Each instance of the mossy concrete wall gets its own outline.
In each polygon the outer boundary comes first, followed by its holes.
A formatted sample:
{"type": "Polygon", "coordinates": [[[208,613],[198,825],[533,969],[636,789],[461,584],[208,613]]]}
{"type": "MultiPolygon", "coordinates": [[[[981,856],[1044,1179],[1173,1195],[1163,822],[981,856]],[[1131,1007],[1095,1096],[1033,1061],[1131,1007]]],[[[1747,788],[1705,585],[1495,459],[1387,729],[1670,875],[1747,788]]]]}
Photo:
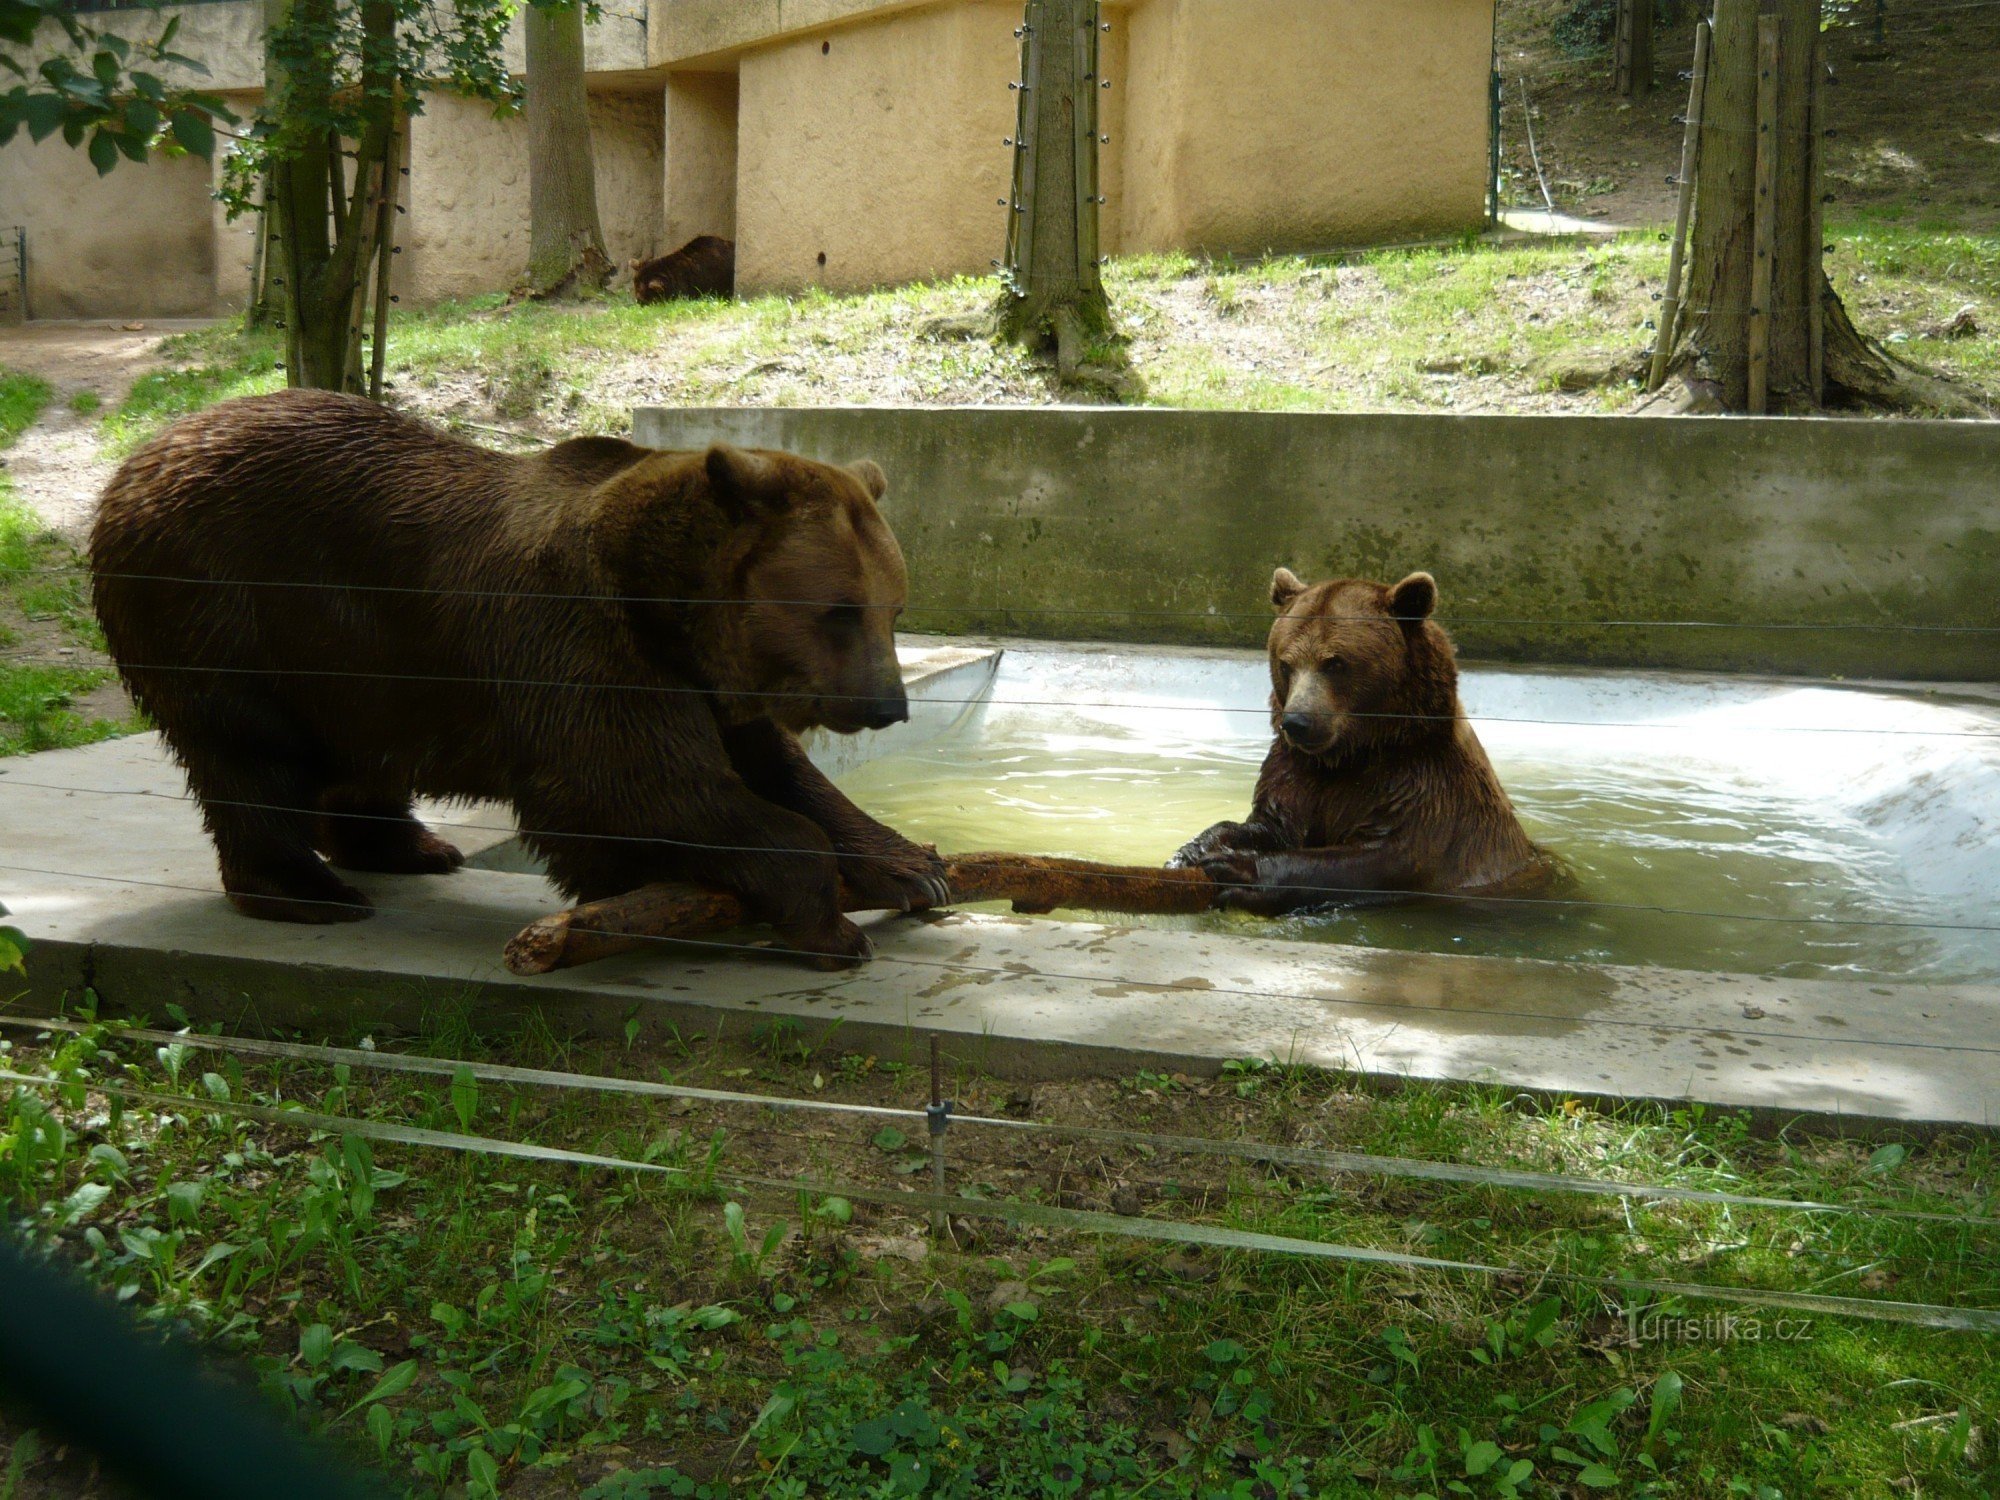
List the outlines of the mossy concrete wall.
{"type": "Polygon", "coordinates": [[[873,457],[891,476],[886,509],[911,562],[914,630],[1179,643],[1259,644],[1268,626],[1268,577],[1282,563],[1311,578],[1344,575],[1392,579],[1422,567],[1439,577],[1443,614],[1465,654],[1492,660],[2000,681],[2000,423],[1837,420],[1235,413],[1132,409],[640,409],[634,417],[639,442],[691,448],[719,439],[839,461],[873,457]]]}

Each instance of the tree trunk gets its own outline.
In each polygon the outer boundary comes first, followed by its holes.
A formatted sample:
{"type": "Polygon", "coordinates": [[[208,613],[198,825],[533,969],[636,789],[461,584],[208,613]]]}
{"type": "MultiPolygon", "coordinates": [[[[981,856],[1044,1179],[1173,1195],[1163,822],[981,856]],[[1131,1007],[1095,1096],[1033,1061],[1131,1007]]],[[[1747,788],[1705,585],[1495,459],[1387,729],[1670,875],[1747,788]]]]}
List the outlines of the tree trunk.
{"type": "Polygon", "coordinates": [[[1694,225],[1678,343],[1670,365],[1685,385],[1670,403],[1682,410],[1751,411],[1753,384],[1761,386],[1769,412],[1805,412],[1830,404],[1933,408],[1966,415],[1984,410],[1945,382],[1913,370],[1856,330],[1823,272],[1820,224],[1820,0],[1716,0],[1702,120],[1694,225]],[[1760,62],[1760,28],[1776,49],[1760,62]],[[1753,345],[1762,373],[1753,380],[1753,345]]]}
{"type": "Polygon", "coordinates": [[[612,272],[599,217],[584,67],[584,8],[580,0],[565,4],[529,4],[524,13],[527,73],[525,107],[529,152],[531,247],[524,287],[535,297],[571,297],[586,288],[601,288],[612,272]]]}
{"type": "Polygon", "coordinates": [[[1618,0],[1616,47],[1616,87],[1619,93],[1628,96],[1651,94],[1655,84],[1654,41],[1656,15],[1655,0],[1618,0]]]}
{"type": "Polygon", "coordinates": [[[395,130],[396,40],[395,0],[369,0],[361,6],[363,119],[350,191],[344,144],[332,125],[334,79],[330,50],[313,47],[309,39],[333,35],[339,20],[336,0],[267,0],[267,84],[279,121],[271,146],[272,236],[282,270],[289,385],[360,392],[362,313],[375,248],[378,195],[384,187],[395,130]]]}
{"type": "Polygon", "coordinates": [[[1098,0],[1027,0],[1023,36],[1023,92],[1006,267],[1009,290],[998,318],[1003,335],[1034,348],[1055,348],[1063,377],[1076,375],[1092,341],[1108,346],[1115,331],[1099,268],[1098,123],[1100,7],[1098,0]]]}

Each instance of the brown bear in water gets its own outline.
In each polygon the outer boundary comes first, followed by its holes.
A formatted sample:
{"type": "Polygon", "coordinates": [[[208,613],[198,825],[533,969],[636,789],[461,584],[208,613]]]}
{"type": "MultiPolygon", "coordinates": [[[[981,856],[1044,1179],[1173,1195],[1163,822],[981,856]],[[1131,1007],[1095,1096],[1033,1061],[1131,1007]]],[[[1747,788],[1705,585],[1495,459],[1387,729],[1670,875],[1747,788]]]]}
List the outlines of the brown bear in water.
{"type": "Polygon", "coordinates": [[[1268,640],[1275,738],[1261,771],[1248,822],[1216,824],[1180,849],[1169,864],[1200,867],[1229,886],[1217,904],[1269,915],[1397,893],[1541,894],[1567,880],[1561,863],[1530,841],[1461,708],[1453,644],[1431,617],[1438,593],[1431,575],[1416,572],[1392,587],[1350,578],[1309,586],[1283,567],[1274,576],[1271,598],[1280,613],[1268,640]]]}
{"type": "Polygon", "coordinates": [[[701,235],[671,254],[630,263],[636,300],[643,305],[669,300],[733,296],[735,281],[735,242],[712,235],[701,235]]]}
{"type": "Polygon", "coordinates": [[[836,906],[837,876],[886,910],[941,904],[948,896],[937,857],[868,818],[814,768],[794,735],[814,725],[851,733],[908,718],[892,627],[906,600],[905,561],[876,505],[886,481],[872,462],[841,468],[775,452],[661,452],[611,438],[579,438],[532,457],[505,456],[463,443],[360,398],[291,390],[227,403],[181,421],[126,462],[106,489],[90,543],[96,607],[119,670],[184,766],[218,851],[223,886],[239,909],[261,918],[318,923],[366,917],[370,903],[327,866],[403,874],[449,872],[462,857],[412,816],[412,795],[510,801],[555,884],[575,899],[603,898],[663,878],[694,878],[732,890],[794,947],[832,962],[866,957],[870,943],[836,906]]]}

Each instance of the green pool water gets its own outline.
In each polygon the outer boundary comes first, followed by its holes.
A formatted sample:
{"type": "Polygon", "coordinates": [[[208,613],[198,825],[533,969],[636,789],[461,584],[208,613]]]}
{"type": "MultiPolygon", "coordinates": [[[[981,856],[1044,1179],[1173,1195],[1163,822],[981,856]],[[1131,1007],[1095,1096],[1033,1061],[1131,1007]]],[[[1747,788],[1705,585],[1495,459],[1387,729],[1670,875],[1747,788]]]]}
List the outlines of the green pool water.
{"type": "MultiPolygon", "coordinates": [[[[1656,721],[1632,722],[1633,703],[1612,697],[1563,713],[1616,727],[1494,723],[1480,731],[1531,835],[1569,861],[1581,879],[1585,903],[1536,906],[1439,901],[1265,919],[1222,913],[1196,918],[1103,917],[1107,921],[1435,952],[1649,965],[1782,976],[1990,982],[2000,977],[2000,935],[1952,928],[1997,923],[1992,901],[1911,880],[1912,844],[1921,847],[1937,801],[1878,789],[1886,760],[1937,753],[1932,746],[1836,729],[1823,737],[1703,726],[1654,708],[1656,721]]],[[[1245,816],[1265,741],[1253,684],[1226,704],[1154,705],[1126,717],[1030,707],[994,711],[940,739],[883,756],[843,776],[841,785],[866,809],[902,832],[948,851],[1007,849],[1155,865],[1212,821],[1245,816]]],[[[1502,707],[1537,701],[1530,690],[1498,693],[1502,707]]]]}

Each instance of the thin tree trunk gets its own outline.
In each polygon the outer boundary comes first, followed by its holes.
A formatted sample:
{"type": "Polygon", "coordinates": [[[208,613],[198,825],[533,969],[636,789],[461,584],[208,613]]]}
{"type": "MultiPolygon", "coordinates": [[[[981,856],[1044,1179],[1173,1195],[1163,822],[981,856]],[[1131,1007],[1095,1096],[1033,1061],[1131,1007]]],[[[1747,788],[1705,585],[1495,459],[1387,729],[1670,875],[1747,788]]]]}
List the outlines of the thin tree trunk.
{"type": "Polygon", "coordinates": [[[1654,89],[1654,62],[1655,0],[1619,0],[1616,46],[1616,86],[1619,93],[1629,96],[1648,94],[1654,89]]]}
{"type": "Polygon", "coordinates": [[[1820,0],[1716,0],[1702,120],[1695,218],[1678,345],[1670,365],[1685,385],[1667,404],[1683,409],[1742,412],[1748,409],[1752,308],[1758,305],[1758,162],[1760,149],[1769,155],[1770,295],[1762,311],[1768,332],[1765,384],[1773,413],[1809,411],[1824,403],[1933,408],[1966,415],[1984,410],[1948,383],[1913,370],[1857,331],[1823,272],[1815,159],[1822,143],[1814,92],[1820,80],[1820,0]],[[1776,103],[1772,118],[1759,122],[1759,15],[1772,15],[1777,22],[1776,103]]]}
{"type": "Polygon", "coordinates": [[[1055,347],[1063,376],[1073,375],[1082,362],[1088,340],[1109,340],[1114,328],[1100,273],[1097,228],[1098,93],[1104,83],[1098,66],[1100,14],[1099,0],[1028,0],[1025,17],[1022,128],[1008,265],[1012,286],[999,318],[1003,335],[1036,348],[1055,347]]]}
{"type": "MultiPolygon", "coordinates": [[[[360,391],[360,307],[374,250],[376,174],[386,168],[396,109],[395,0],[368,0],[362,7],[362,95],[365,107],[352,193],[346,189],[342,140],[332,128],[314,124],[273,138],[273,233],[283,253],[288,383],[307,388],[360,391]]],[[[273,46],[267,46],[267,84],[282,101],[280,112],[294,120],[316,122],[332,115],[332,70],[287,71],[273,46]]],[[[312,35],[332,31],[337,0],[267,0],[268,39],[294,18],[312,35]]]]}
{"type": "Polygon", "coordinates": [[[599,217],[584,65],[584,12],[581,0],[565,4],[529,4],[524,13],[527,73],[525,107],[529,155],[531,242],[525,289],[536,297],[569,296],[583,289],[601,287],[612,272],[599,217]]]}

